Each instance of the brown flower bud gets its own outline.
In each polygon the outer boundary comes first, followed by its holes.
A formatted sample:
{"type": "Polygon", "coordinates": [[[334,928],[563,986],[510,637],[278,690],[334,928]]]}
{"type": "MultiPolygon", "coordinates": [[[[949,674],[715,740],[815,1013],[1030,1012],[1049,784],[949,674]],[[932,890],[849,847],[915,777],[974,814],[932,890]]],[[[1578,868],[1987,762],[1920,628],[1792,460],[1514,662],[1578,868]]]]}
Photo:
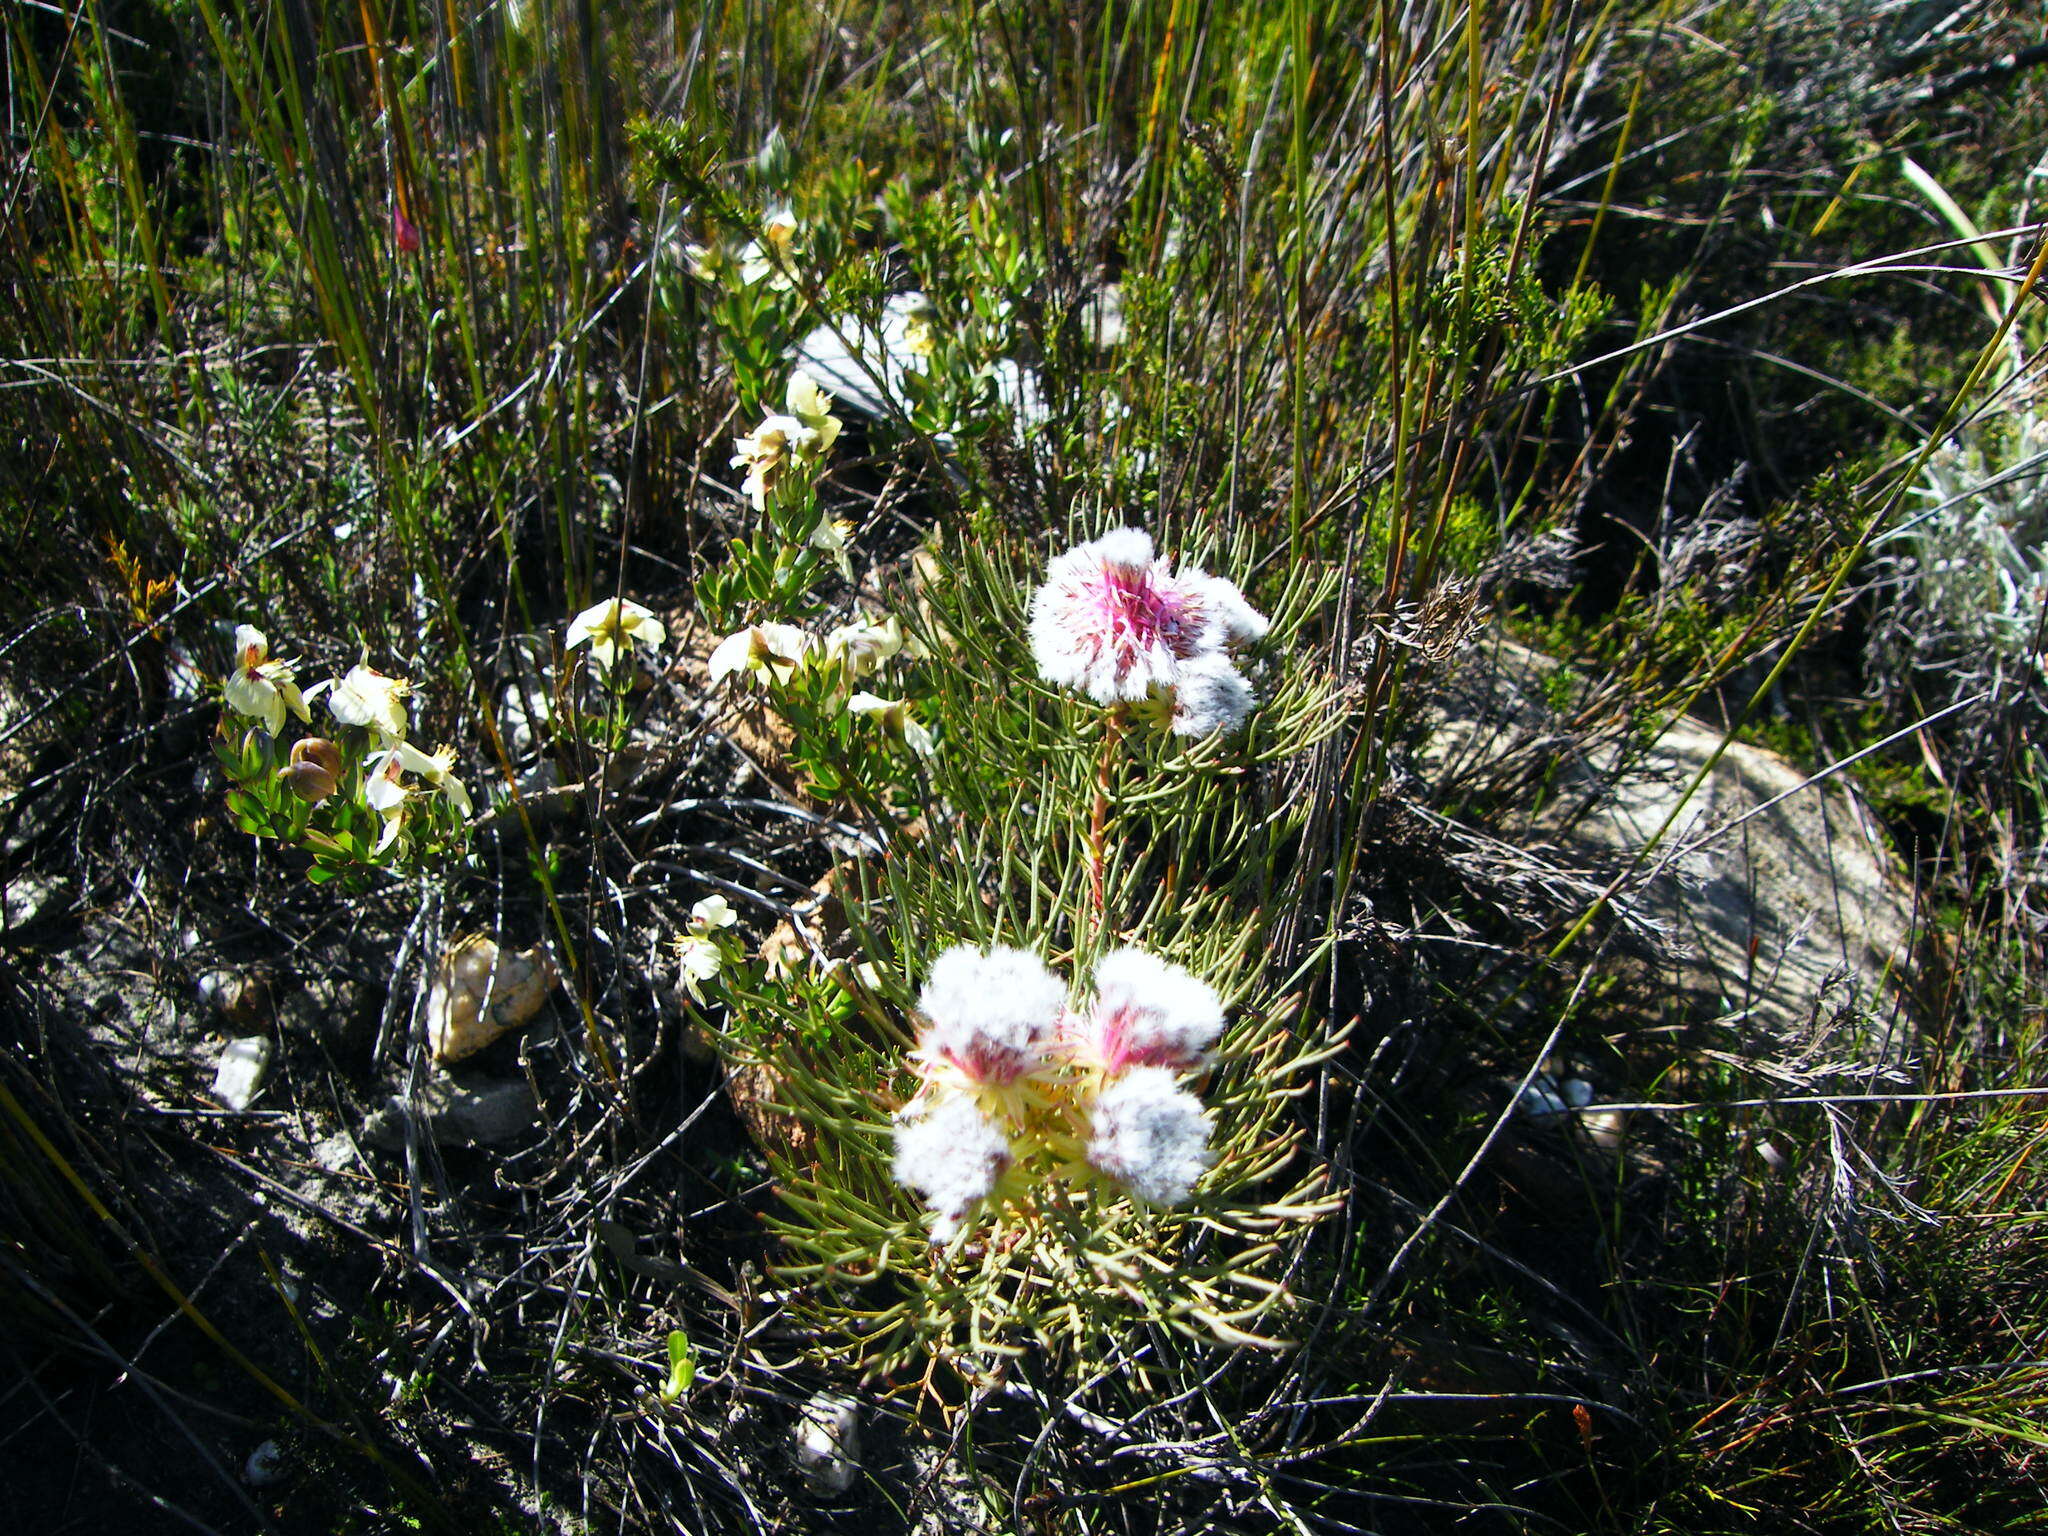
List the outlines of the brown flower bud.
{"type": "Polygon", "coordinates": [[[337,788],[337,776],[318,762],[310,759],[298,760],[295,752],[294,761],[279,770],[277,776],[297,797],[309,804],[317,805],[335,793],[337,788]]]}
{"type": "Polygon", "coordinates": [[[340,747],[331,740],[317,737],[306,737],[295,743],[290,752],[290,762],[295,765],[310,762],[316,764],[328,774],[338,780],[343,768],[343,757],[340,747]]]}

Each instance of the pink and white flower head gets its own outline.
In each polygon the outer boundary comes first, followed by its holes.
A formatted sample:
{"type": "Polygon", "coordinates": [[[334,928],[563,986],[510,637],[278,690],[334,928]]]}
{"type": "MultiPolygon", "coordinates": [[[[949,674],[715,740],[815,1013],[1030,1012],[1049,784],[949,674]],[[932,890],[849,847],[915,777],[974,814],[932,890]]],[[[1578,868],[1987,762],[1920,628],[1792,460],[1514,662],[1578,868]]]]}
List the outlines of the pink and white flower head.
{"type": "Polygon", "coordinates": [[[1235,585],[1190,566],[1175,575],[1169,561],[1155,557],[1151,538],[1137,529],[1117,528],[1054,559],[1031,605],[1030,638],[1042,679],[1081,690],[1098,703],[1138,702],[1158,690],[1174,690],[1190,665],[1208,659],[1233,675],[1226,648],[1261,638],[1271,626],[1248,605],[1235,585]]]}
{"type": "Polygon", "coordinates": [[[950,1242],[974,1207],[991,1193],[1013,1159],[1008,1138],[970,1095],[947,1095],[913,1101],[898,1122],[893,1172],[898,1182],[922,1195],[934,1212],[933,1236],[936,1243],[950,1242]]]}
{"type": "Polygon", "coordinates": [[[1208,1142],[1212,1120],[1194,1095],[1179,1087],[1172,1072],[1164,1067],[1137,1067],[1104,1088],[1093,1106],[1086,1154],[1088,1163],[1144,1202],[1162,1207],[1185,1201],[1199,1177],[1214,1161],[1208,1142]]]}
{"type": "Polygon", "coordinates": [[[921,1038],[921,1054],[928,1072],[956,1071],[970,1087],[1005,1088],[1048,1064],[1048,1049],[1056,1042],[1066,991],[1038,957],[1013,947],[995,946],[986,951],[959,944],[943,952],[934,963],[918,1004],[929,1025],[921,1038]]]}
{"type": "Polygon", "coordinates": [[[1138,1068],[1163,1068],[1180,1073],[1202,1067],[1224,1026],[1224,1009],[1216,991],[1186,970],[1138,949],[1124,948],[1103,956],[1094,970],[1096,998],[1091,1012],[1067,1020],[1070,1041],[1080,1059],[1114,1077],[1138,1068]]]}

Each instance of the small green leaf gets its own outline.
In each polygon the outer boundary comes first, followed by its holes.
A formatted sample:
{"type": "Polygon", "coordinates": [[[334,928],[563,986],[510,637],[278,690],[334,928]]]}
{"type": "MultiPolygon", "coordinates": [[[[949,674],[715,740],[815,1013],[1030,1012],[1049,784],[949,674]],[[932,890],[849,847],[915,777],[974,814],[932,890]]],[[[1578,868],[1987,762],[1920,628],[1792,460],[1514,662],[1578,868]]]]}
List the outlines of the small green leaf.
{"type": "Polygon", "coordinates": [[[664,1404],[673,1404],[683,1396],[694,1382],[696,1365],[694,1348],[686,1334],[680,1330],[672,1330],[668,1335],[669,1371],[667,1381],[659,1395],[664,1404]]]}

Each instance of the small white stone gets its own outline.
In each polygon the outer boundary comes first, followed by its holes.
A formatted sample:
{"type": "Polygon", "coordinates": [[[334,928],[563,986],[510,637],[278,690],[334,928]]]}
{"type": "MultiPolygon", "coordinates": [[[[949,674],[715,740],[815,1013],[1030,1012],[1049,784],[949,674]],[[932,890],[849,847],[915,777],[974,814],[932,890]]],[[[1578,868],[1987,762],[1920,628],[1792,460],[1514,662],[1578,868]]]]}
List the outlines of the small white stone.
{"type": "Polygon", "coordinates": [[[1591,1084],[1582,1078],[1568,1078],[1562,1085],[1562,1096],[1565,1103],[1574,1109],[1583,1109],[1593,1101],[1594,1091],[1591,1084]]]}
{"type": "Polygon", "coordinates": [[[284,1481],[287,1471],[286,1455],[276,1440],[267,1440],[257,1446],[247,1458],[243,1471],[244,1480],[252,1488],[264,1488],[274,1486],[284,1481]]]}
{"type": "Polygon", "coordinates": [[[820,1497],[840,1497],[850,1491],[858,1477],[859,1433],[858,1405],[851,1399],[837,1394],[821,1393],[811,1398],[801,1410],[793,1435],[793,1456],[808,1491],[820,1497]]]}
{"type": "Polygon", "coordinates": [[[216,1071],[213,1087],[214,1096],[233,1111],[245,1111],[252,1105],[263,1087],[271,1061],[273,1049],[271,1041],[262,1035],[231,1040],[223,1049],[216,1071]]]}
{"type": "Polygon", "coordinates": [[[1525,1117],[1540,1122],[1552,1120],[1567,1113],[1570,1107],[1555,1080],[1549,1073],[1540,1073],[1521,1090],[1516,1107],[1525,1117]]]}

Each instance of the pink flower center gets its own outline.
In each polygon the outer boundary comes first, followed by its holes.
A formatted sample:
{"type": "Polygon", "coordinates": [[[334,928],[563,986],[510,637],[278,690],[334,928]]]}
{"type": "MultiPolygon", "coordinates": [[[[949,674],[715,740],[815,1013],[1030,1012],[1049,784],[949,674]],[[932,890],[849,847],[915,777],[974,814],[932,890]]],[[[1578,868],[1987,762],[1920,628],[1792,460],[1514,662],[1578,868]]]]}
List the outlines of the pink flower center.
{"type": "Polygon", "coordinates": [[[1079,593],[1081,622],[1098,654],[1109,653],[1119,682],[1136,669],[1155,646],[1164,645],[1177,660],[1194,656],[1203,616],[1199,598],[1169,578],[1160,579],[1152,568],[1104,561],[1098,579],[1079,593]]]}
{"type": "Polygon", "coordinates": [[[973,1082],[1000,1086],[1012,1082],[1024,1072],[1025,1062],[1019,1053],[978,1036],[963,1051],[945,1047],[940,1053],[973,1082]]]}
{"type": "Polygon", "coordinates": [[[1185,1053],[1146,1024],[1156,1021],[1152,1011],[1132,1004],[1113,1007],[1098,1006],[1092,1022],[1094,1050],[1109,1074],[1114,1077],[1133,1067],[1153,1066],[1183,1069],[1192,1065],[1185,1053]]]}

